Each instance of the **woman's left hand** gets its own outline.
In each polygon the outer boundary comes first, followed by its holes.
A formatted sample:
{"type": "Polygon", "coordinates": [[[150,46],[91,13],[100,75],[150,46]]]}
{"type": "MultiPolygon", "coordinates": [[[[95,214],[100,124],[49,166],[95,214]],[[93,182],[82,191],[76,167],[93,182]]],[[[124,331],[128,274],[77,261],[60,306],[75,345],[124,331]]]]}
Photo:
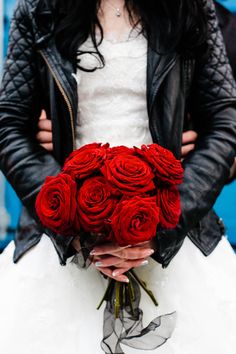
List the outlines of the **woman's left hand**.
{"type": "Polygon", "coordinates": [[[196,139],[197,141],[198,135],[195,131],[190,130],[185,132],[184,132],[182,136],[182,145],[181,152],[182,158],[188,157],[187,156],[191,151],[195,149],[196,139]]]}
{"type": "Polygon", "coordinates": [[[99,271],[109,277],[121,282],[128,282],[128,277],[124,274],[132,268],[133,268],[148,264],[148,258],[155,252],[154,241],[149,241],[133,246],[121,247],[115,244],[110,243],[100,246],[95,247],[91,253],[93,257],[93,263],[99,271]]]}
{"type": "Polygon", "coordinates": [[[52,124],[51,120],[47,119],[46,112],[43,110],[42,109],[41,115],[38,122],[38,132],[36,136],[36,138],[42,147],[43,147],[50,152],[54,151],[53,150],[53,146],[52,129],[52,124]]]}

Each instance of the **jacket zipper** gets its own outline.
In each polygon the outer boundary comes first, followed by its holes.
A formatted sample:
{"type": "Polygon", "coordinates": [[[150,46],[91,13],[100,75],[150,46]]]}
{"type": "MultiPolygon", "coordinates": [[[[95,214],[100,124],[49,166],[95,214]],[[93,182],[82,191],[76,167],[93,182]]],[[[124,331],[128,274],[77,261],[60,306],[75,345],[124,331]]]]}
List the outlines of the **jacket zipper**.
{"type": "Polygon", "coordinates": [[[58,88],[62,95],[66,103],[69,113],[70,117],[70,121],[72,134],[72,138],[73,150],[77,149],[76,148],[75,139],[75,131],[73,121],[73,111],[72,106],[68,97],[66,93],[56,75],[49,62],[44,54],[40,49],[39,52],[43,58],[47,65],[56,83],[58,88]]]}

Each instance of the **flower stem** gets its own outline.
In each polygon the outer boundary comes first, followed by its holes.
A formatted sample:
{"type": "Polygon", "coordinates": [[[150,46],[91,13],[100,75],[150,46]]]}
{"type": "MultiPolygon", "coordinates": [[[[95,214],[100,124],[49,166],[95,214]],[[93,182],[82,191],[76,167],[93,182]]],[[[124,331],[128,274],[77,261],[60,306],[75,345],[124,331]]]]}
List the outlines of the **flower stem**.
{"type": "Polygon", "coordinates": [[[134,316],[134,312],[133,303],[134,299],[133,294],[134,293],[133,284],[132,286],[130,281],[127,285],[128,289],[128,298],[131,312],[132,316],[134,316]]]}
{"type": "Polygon", "coordinates": [[[120,299],[121,301],[120,296],[121,286],[123,286],[120,282],[116,281],[115,284],[115,317],[116,319],[119,318],[120,310],[121,306],[120,305],[120,299]]]}
{"type": "Polygon", "coordinates": [[[98,311],[101,307],[104,301],[108,299],[108,295],[111,291],[114,286],[115,281],[112,279],[110,279],[108,285],[104,294],[98,306],[97,305],[97,309],[98,311]]]}
{"type": "Polygon", "coordinates": [[[104,301],[111,301],[112,297],[114,300],[114,314],[116,319],[118,319],[120,315],[120,311],[128,305],[130,308],[130,310],[133,317],[135,315],[134,306],[135,297],[134,284],[133,284],[135,279],[137,282],[150,298],[156,307],[158,303],[152,291],[148,289],[146,283],[137,276],[133,270],[131,270],[126,273],[126,275],[129,279],[129,284],[124,284],[120,282],[113,279],[110,279],[107,287],[102,299],[98,305],[97,310],[100,309],[104,301]]]}
{"type": "Polygon", "coordinates": [[[132,274],[132,275],[142,288],[147,294],[150,298],[156,307],[157,305],[158,307],[158,303],[152,291],[147,288],[146,283],[141,280],[135,273],[133,270],[130,270],[129,273],[132,274]]]}

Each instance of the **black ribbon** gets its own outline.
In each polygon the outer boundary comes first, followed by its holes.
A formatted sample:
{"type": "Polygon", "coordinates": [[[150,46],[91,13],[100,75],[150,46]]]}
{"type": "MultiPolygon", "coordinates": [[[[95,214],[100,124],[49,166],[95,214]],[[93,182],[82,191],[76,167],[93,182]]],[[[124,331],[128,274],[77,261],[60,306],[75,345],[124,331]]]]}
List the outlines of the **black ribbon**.
{"type": "Polygon", "coordinates": [[[130,304],[127,304],[120,309],[119,318],[115,318],[115,299],[116,301],[115,291],[113,291],[106,303],[106,307],[104,311],[103,336],[103,339],[101,343],[101,347],[106,354],[125,354],[121,346],[122,345],[131,347],[140,350],[153,350],[163,345],[171,336],[175,327],[176,317],[176,312],[171,313],[159,316],[152,320],[147,327],[143,327],[143,312],[139,307],[141,296],[141,292],[140,287],[137,281],[132,279],[135,297],[132,303],[132,310],[130,304]]]}

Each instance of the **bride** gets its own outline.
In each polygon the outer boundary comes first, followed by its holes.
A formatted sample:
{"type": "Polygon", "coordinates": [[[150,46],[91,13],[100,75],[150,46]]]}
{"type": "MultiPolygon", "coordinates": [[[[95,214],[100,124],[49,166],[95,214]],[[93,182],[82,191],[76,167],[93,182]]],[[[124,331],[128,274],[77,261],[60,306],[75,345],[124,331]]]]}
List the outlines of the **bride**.
{"type": "Polygon", "coordinates": [[[8,53],[3,74],[0,99],[0,166],[25,206],[15,241],[8,246],[0,258],[0,337],[2,354],[65,354],[140,353],[149,349],[151,353],[170,354],[232,354],[236,344],[236,258],[224,234],[224,225],[211,208],[227,178],[235,156],[236,138],[236,88],[225,53],[212,1],[198,0],[158,1],[91,0],[86,2],[77,0],[20,0],[13,16],[8,53]],[[79,237],[65,239],[40,225],[34,207],[36,197],[47,176],[57,174],[69,153],[74,149],[91,142],[108,142],[112,145],[138,146],[155,142],[173,151],[176,157],[180,158],[182,130],[195,127],[199,135],[196,148],[184,161],[185,176],[184,183],[180,186],[182,213],[179,225],[175,229],[159,231],[154,243],[145,243],[134,247],[122,248],[108,243],[93,249],[91,253],[92,264],[86,271],[79,268],[74,255],[81,252],[79,237]],[[156,331],[149,328],[131,341],[118,337],[113,327],[111,345],[106,345],[107,320],[102,310],[97,311],[96,307],[106,288],[108,276],[122,282],[127,282],[126,272],[132,267],[158,298],[159,307],[154,307],[147,296],[142,292],[140,307],[143,311],[143,322],[146,327],[155,317],[161,321],[156,331]],[[52,154],[39,145],[36,139],[37,121],[42,108],[52,120],[53,148],[52,154]],[[156,338],[161,338],[161,342],[156,343],[156,338]]]}

